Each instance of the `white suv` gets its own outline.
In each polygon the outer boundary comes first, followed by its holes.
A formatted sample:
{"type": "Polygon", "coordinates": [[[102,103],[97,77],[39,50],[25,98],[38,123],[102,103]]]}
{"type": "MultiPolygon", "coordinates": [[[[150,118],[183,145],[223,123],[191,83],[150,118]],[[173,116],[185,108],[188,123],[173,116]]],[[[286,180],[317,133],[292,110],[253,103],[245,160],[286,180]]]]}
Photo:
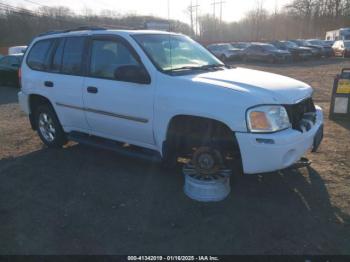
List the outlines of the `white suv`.
{"type": "Polygon", "coordinates": [[[232,163],[239,163],[245,173],[260,173],[284,169],[297,161],[310,149],[316,150],[322,140],[323,128],[323,116],[321,108],[314,105],[311,97],[313,92],[309,85],[290,78],[274,74],[241,68],[226,66],[200,45],[186,36],[180,34],[152,31],[109,30],[100,28],[84,28],[70,31],[48,33],[38,36],[30,45],[24,57],[21,69],[21,91],[18,95],[21,108],[28,114],[32,128],[37,131],[43,142],[50,147],[60,147],[70,140],[111,149],[127,154],[162,161],[168,165],[175,164],[178,159],[188,160],[199,173],[212,174],[222,168],[233,167],[232,163]]]}

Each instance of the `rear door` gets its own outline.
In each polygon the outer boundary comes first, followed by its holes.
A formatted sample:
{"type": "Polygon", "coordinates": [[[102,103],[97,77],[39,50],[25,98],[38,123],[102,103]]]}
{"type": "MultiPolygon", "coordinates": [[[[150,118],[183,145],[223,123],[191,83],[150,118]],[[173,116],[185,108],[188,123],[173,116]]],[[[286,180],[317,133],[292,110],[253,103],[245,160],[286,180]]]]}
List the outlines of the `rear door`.
{"type": "Polygon", "coordinates": [[[43,80],[47,88],[52,90],[54,94],[53,98],[58,115],[63,126],[69,131],[86,131],[89,129],[85,118],[82,94],[84,79],[84,73],[83,64],[86,56],[84,56],[85,52],[87,38],[84,36],[75,36],[73,37],[69,37],[57,39],[55,50],[52,56],[50,73],[43,80]]]}
{"type": "Polygon", "coordinates": [[[94,134],[104,137],[132,144],[145,146],[150,145],[154,145],[153,128],[152,129],[153,117],[154,83],[146,84],[142,84],[117,80],[114,71],[122,66],[138,66],[143,67],[142,63],[134,50],[126,40],[120,37],[114,36],[95,36],[90,38],[90,60],[88,72],[83,91],[84,101],[86,108],[86,116],[88,123],[94,134]]]}

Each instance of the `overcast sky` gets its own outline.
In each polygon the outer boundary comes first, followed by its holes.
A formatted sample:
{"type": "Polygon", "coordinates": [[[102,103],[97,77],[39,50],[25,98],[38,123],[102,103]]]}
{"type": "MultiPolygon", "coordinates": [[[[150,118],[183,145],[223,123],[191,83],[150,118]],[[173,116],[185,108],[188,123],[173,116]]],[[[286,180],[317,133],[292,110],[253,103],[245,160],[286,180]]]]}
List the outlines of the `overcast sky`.
{"type": "MultiPolygon", "coordinates": [[[[16,6],[24,6],[31,9],[37,8],[41,5],[52,6],[60,5],[69,7],[78,13],[87,8],[92,10],[98,14],[101,10],[106,9],[115,10],[120,13],[123,14],[131,13],[143,15],[153,15],[167,18],[168,14],[168,10],[167,6],[168,0],[54,0],[7,0],[1,2],[16,6]]],[[[225,2],[223,5],[223,19],[226,21],[237,21],[243,17],[247,12],[255,6],[258,0],[223,0],[225,2]]],[[[170,18],[174,19],[178,19],[189,24],[190,21],[189,16],[186,12],[186,7],[190,5],[191,0],[169,0],[170,4],[170,18]]],[[[292,0],[263,0],[263,7],[271,11],[275,10],[275,7],[280,8],[292,0]]],[[[197,0],[197,1],[200,6],[198,10],[200,14],[208,13],[213,14],[213,6],[211,3],[215,0],[197,0]]],[[[219,5],[217,5],[216,10],[217,17],[219,17],[220,11],[219,5]]],[[[196,0],[192,0],[193,4],[195,4],[196,0]]],[[[221,0],[216,0],[218,2],[221,0]]]]}

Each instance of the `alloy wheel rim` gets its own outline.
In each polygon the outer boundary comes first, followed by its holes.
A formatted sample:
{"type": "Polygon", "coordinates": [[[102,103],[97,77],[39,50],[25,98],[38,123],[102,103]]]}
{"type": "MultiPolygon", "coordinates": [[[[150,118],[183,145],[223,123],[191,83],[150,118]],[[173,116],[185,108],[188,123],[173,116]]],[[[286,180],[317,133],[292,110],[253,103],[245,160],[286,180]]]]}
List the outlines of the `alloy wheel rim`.
{"type": "Polygon", "coordinates": [[[52,119],[48,114],[44,113],[40,113],[39,118],[39,128],[40,132],[46,141],[51,142],[52,142],[55,140],[56,134],[56,130],[54,127],[54,125],[52,119]]]}

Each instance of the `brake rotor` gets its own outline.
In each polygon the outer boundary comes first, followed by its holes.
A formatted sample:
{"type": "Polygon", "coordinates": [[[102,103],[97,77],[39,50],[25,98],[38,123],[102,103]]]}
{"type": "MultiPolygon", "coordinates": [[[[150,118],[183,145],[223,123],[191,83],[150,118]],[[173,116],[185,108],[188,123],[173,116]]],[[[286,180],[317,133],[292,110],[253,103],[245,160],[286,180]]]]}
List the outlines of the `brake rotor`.
{"type": "Polygon", "coordinates": [[[200,147],[194,153],[192,158],[191,163],[199,175],[206,175],[208,176],[213,175],[219,172],[223,165],[223,158],[221,154],[218,150],[210,148],[211,147],[200,147]]]}

